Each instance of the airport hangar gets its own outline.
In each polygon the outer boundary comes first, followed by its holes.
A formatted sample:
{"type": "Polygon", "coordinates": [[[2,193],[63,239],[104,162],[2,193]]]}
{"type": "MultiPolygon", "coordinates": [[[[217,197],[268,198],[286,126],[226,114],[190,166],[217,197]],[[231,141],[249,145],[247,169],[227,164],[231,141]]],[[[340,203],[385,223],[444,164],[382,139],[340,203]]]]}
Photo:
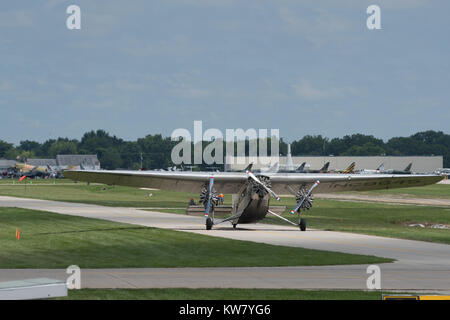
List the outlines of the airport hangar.
{"type": "MultiPolygon", "coordinates": [[[[411,171],[418,173],[432,173],[439,169],[443,168],[443,156],[291,156],[294,169],[304,162],[309,165],[309,169],[321,169],[326,162],[330,162],[329,170],[343,170],[349,166],[352,162],[356,163],[355,170],[369,169],[376,170],[383,162],[385,169],[403,170],[407,167],[409,163],[412,163],[411,171]]],[[[243,170],[250,162],[254,162],[253,169],[258,169],[270,167],[278,161],[281,167],[286,166],[288,157],[284,156],[280,156],[278,160],[272,159],[269,157],[259,157],[257,160],[246,157],[226,157],[225,171],[243,170]]]]}

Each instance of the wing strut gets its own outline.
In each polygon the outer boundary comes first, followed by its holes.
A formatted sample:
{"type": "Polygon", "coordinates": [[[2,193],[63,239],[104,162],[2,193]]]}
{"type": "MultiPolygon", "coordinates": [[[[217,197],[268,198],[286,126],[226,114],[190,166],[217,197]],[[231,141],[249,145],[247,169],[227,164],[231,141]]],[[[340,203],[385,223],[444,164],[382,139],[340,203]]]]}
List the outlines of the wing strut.
{"type": "Polygon", "coordinates": [[[270,210],[268,210],[268,214],[269,213],[289,223],[293,225],[298,226],[297,224],[277,214],[270,210]]]}
{"type": "Polygon", "coordinates": [[[209,216],[209,215],[211,208],[211,202],[212,198],[214,181],[214,177],[212,175],[209,180],[208,194],[207,201],[205,208],[206,227],[207,231],[211,229],[213,224],[214,224],[214,209],[213,207],[212,214],[212,220],[209,216]]]}

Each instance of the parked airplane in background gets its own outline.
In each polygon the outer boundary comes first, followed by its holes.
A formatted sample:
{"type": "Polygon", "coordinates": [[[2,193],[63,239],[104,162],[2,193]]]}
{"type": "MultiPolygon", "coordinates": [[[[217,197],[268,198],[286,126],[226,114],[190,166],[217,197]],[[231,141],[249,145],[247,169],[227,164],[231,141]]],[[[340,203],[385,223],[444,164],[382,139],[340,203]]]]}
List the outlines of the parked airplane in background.
{"type": "Polygon", "coordinates": [[[409,174],[413,173],[411,171],[412,163],[408,164],[408,166],[403,170],[397,170],[391,169],[385,170],[384,167],[384,163],[382,163],[376,170],[364,169],[360,171],[359,172],[359,173],[364,174],[409,174]]]}
{"type": "Polygon", "coordinates": [[[307,171],[306,169],[305,171],[306,162],[303,162],[300,166],[293,170],[280,169],[276,172],[283,173],[306,173],[307,171]]]}
{"type": "Polygon", "coordinates": [[[37,178],[35,177],[43,178],[47,177],[49,174],[46,167],[42,167],[30,165],[26,163],[16,163],[14,167],[15,170],[20,178],[19,182],[26,178],[37,178]]]}
{"type": "Polygon", "coordinates": [[[323,167],[321,169],[315,170],[308,170],[304,172],[311,173],[325,173],[329,172],[329,168],[330,162],[326,162],[328,163],[325,163],[323,167]]]}
{"type": "Polygon", "coordinates": [[[352,162],[347,168],[341,171],[337,170],[339,171],[330,171],[328,172],[337,173],[343,173],[347,174],[351,173],[355,173],[355,169],[356,163],[354,162],[352,162]]]}
{"type": "Polygon", "coordinates": [[[403,170],[398,170],[390,169],[382,172],[382,173],[391,174],[411,174],[412,163],[409,163],[407,167],[403,170]]]}
{"type": "Polygon", "coordinates": [[[436,174],[446,175],[446,176],[450,175],[450,168],[442,168],[435,171],[436,174]]]}
{"type": "Polygon", "coordinates": [[[365,174],[374,174],[381,173],[383,172],[385,167],[384,162],[380,164],[380,165],[377,169],[373,170],[374,169],[363,169],[359,171],[358,172],[358,173],[365,174]]]}

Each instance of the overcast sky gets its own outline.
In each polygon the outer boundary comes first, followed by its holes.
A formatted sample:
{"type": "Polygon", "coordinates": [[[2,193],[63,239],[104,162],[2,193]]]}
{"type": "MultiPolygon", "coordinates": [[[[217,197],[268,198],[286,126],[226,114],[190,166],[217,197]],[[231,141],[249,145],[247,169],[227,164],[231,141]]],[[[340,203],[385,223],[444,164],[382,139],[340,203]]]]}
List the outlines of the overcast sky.
{"type": "Polygon", "coordinates": [[[330,138],[355,133],[371,134],[384,139],[430,129],[447,132],[450,121],[450,18],[450,2],[426,0],[367,1],[361,0],[291,1],[207,0],[77,1],[48,0],[44,1],[3,1],[0,7],[0,97],[1,119],[0,139],[15,143],[25,139],[41,141],[61,136],[79,139],[84,132],[100,128],[128,140],[157,133],[168,136],[176,128],[193,129],[193,120],[203,120],[204,128],[269,128],[280,129],[280,136],[293,140],[308,134],[322,134],[330,138]],[[368,30],[366,26],[366,9],[371,3],[381,6],[381,30],[368,30]],[[66,26],[66,9],[71,3],[81,7],[81,30],[68,30],[66,26]]]}

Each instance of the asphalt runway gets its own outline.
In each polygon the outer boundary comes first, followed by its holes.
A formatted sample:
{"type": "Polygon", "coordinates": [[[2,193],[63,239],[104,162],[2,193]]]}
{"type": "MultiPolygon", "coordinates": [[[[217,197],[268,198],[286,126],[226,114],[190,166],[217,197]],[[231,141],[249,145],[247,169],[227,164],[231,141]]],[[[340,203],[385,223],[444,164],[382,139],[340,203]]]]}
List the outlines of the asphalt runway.
{"type": "MultiPolygon", "coordinates": [[[[42,200],[17,198],[0,196],[0,206],[33,209],[77,216],[88,217],[145,226],[163,228],[227,238],[287,246],[379,256],[396,259],[395,263],[381,264],[381,290],[404,290],[411,291],[450,292],[450,245],[355,234],[315,230],[300,232],[296,227],[264,224],[241,225],[234,231],[230,224],[219,225],[209,231],[204,230],[204,219],[200,217],[145,211],[133,208],[116,208],[93,205],[42,200]]],[[[286,288],[309,289],[366,289],[367,273],[367,265],[352,265],[346,266],[296,267],[256,268],[158,268],[120,269],[82,269],[82,288],[148,288],[152,287],[225,288],[286,288]]],[[[62,279],[68,277],[63,270],[48,270],[17,269],[13,270],[0,270],[0,281],[7,281],[30,278],[43,277],[62,279]]]]}

